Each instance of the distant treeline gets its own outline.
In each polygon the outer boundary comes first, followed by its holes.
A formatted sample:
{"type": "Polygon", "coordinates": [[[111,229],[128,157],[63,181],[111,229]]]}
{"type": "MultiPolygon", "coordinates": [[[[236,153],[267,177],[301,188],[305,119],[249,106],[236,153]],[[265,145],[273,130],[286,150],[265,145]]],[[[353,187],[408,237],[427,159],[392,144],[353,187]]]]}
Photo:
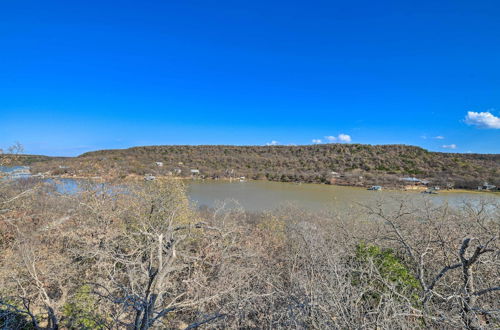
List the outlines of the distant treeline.
{"type": "Polygon", "coordinates": [[[33,171],[44,172],[49,171],[53,174],[72,174],[80,176],[101,176],[124,177],[131,174],[173,175],[190,176],[190,169],[198,169],[203,177],[223,178],[244,176],[250,179],[260,179],[285,182],[330,183],[352,185],[369,185],[373,184],[398,185],[404,184],[398,179],[407,176],[429,179],[433,185],[451,185],[457,188],[465,188],[474,189],[485,182],[500,186],[500,154],[465,154],[430,152],[419,147],[402,145],[382,145],[378,146],[355,144],[325,144],[323,145],[291,146],[159,146],[137,147],[120,150],[104,150],[86,153],[74,158],[42,158],[33,164],[33,171]],[[161,162],[164,166],[158,166],[155,162],[161,162]]]}
{"type": "Polygon", "coordinates": [[[6,153],[7,154],[0,154],[0,163],[4,166],[30,165],[40,162],[46,162],[58,160],[64,160],[66,157],[52,157],[40,155],[16,154],[14,155],[6,153]]]}

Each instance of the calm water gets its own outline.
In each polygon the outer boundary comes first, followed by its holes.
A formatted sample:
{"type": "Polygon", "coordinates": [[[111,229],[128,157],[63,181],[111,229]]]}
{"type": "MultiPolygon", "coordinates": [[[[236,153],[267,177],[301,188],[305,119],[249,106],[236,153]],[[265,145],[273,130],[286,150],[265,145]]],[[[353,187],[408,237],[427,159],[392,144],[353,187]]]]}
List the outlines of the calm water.
{"type": "Polygon", "coordinates": [[[216,206],[220,201],[235,200],[246,210],[253,211],[271,210],[291,203],[297,206],[313,210],[330,210],[354,206],[358,204],[369,204],[382,200],[386,202],[407,199],[418,201],[430,200],[438,204],[446,202],[452,205],[458,205],[465,201],[474,202],[484,199],[500,202],[500,195],[487,193],[457,193],[441,192],[436,195],[423,194],[416,192],[392,191],[371,191],[361,188],[314,184],[305,184],[299,185],[295,184],[263,181],[239,183],[217,182],[193,182],[188,184],[188,193],[190,198],[198,207],[205,205],[211,207],[216,206]]]}
{"type": "Polygon", "coordinates": [[[29,172],[30,168],[31,167],[25,166],[0,166],[0,172],[8,174],[18,171],[22,171],[29,172]]]}
{"type": "MultiPolygon", "coordinates": [[[[368,205],[380,201],[385,204],[392,203],[398,203],[403,199],[417,202],[430,201],[437,204],[448,203],[452,205],[459,205],[465,202],[476,203],[485,200],[500,204],[500,194],[469,192],[441,192],[436,195],[423,194],[418,192],[390,191],[385,190],[379,191],[369,191],[363,188],[346,187],[329,185],[311,184],[299,184],[259,181],[229,183],[224,181],[187,181],[187,191],[190,199],[196,207],[208,206],[213,208],[222,202],[234,201],[248,211],[256,211],[273,210],[282,206],[293,205],[310,210],[323,211],[344,209],[359,205],[368,205]]],[[[87,184],[100,186],[105,184],[92,183],[89,181],[69,179],[48,179],[44,181],[55,184],[58,193],[69,194],[78,193],[81,184],[87,184]]],[[[111,193],[122,193],[127,189],[119,186],[117,190],[108,187],[107,190],[111,193]]]]}

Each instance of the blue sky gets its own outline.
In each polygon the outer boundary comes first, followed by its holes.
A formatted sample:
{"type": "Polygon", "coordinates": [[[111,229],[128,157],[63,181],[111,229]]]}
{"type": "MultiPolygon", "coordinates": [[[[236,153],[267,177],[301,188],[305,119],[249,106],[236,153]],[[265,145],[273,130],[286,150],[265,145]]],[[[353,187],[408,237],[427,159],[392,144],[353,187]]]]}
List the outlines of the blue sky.
{"type": "Polygon", "coordinates": [[[129,147],[139,145],[200,144],[264,145],[268,143],[307,144],[327,142],[381,144],[411,144],[438,151],[500,153],[500,1],[206,1],[28,1],[3,1],[0,8],[0,148],[19,140],[29,153],[55,155],[76,155],[89,150],[129,147]]]}

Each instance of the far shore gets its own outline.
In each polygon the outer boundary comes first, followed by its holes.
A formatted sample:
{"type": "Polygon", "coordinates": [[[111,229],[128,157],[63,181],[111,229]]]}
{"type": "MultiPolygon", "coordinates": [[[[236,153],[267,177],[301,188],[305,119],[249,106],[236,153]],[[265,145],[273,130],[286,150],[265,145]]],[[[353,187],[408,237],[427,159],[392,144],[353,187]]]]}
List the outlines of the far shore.
{"type": "MultiPolygon", "coordinates": [[[[44,176],[44,178],[57,179],[65,179],[88,180],[103,182],[115,181],[126,182],[139,182],[144,181],[144,177],[142,176],[130,174],[123,178],[112,177],[92,176],[50,175],[52,176],[44,176]]],[[[230,183],[228,182],[240,183],[239,179],[221,178],[217,179],[209,178],[194,178],[174,176],[156,176],[154,181],[179,180],[187,181],[216,182],[221,182],[230,183]]],[[[289,182],[262,180],[247,179],[243,182],[272,182],[297,185],[324,185],[355,188],[362,190],[365,190],[371,187],[371,185],[362,186],[358,185],[314,183],[298,182],[289,182]]],[[[489,194],[500,195],[500,191],[479,190],[467,189],[442,189],[437,191],[440,194],[464,193],[489,194]]],[[[406,189],[402,187],[392,186],[387,187],[383,186],[383,191],[398,192],[421,193],[427,190],[427,187],[419,187],[415,189],[406,189]]]]}

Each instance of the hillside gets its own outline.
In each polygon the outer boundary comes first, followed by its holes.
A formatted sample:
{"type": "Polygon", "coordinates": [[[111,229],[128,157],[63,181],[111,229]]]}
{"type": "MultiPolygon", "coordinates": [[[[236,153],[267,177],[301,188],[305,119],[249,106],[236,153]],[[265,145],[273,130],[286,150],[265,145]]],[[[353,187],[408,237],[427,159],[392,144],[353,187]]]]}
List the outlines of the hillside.
{"type": "Polygon", "coordinates": [[[40,155],[16,154],[15,155],[11,154],[0,154],[0,165],[12,166],[21,165],[31,165],[35,163],[52,161],[59,160],[63,160],[67,157],[52,157],[40,155]]]}
{"type": "Polygon", "coordinates": [[[137,147],[119,150],[104,150],[86,153],[74,158],[45,160],[34,164],[34,170],[42,172],[50,171],[54,174],[63,174],[86,176],[124,177],[130,174],[142,175],[149,173],[156,175],[168,175],[177,168],[182,170],[180,176],[190,176],[190,169],[199,169],[201,174],[207,177],[236,177],[243,176],[253,179],[264,179],[276,181],[330,183],[356,185],[384,184],[389,185],[401,185],[400,178],[404,176],[414,176],[431,180],[432,184],[441,185],[451,184],[458,188],[475,188],[485,181],[500,186],[500,154],[463,154],[430,152],[419,147],[400,145],[383,145],[377,146],[354,144],[325,144],[323,145],[288,146],[157,146],[137,147]],[[157,166],[154,162],[163,162],[163,167],[157,166]],[[339,173],[336,179],[332,171],[339,173]]]}

